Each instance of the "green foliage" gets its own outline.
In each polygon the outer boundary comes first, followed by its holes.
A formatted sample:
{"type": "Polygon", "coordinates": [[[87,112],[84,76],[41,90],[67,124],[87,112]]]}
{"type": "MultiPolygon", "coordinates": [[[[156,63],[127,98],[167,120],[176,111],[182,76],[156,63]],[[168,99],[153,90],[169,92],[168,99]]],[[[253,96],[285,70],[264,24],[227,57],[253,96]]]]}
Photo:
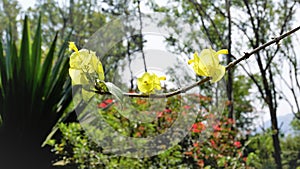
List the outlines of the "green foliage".
{"type": "MultiPolygon", "coordinates": [[[[23,146],[33,139],[39,145],[49,130],[66,109],[71,99],[70,81],[67,76],[68,64],[68,59],[64,54],[65,44],[57,39],[56,30],[60,30],[58,36],[65,37],[73,29],[72,40],[82,44],[101,26],[111,19],[107,14],[121,15],[130,13],[128,4],[112,0],[100,2],[109,4],[107,8],[103,9],[96,0],[70,0],[68,5],[59,6],[56,0],[39,1],[29,14],[34,26],[38,25],[36,33],[30,32],[30,26],[25,18],[22,42],[14,42],[17,37],[17,15],[20,9],[15,1],[2,0],[0,33],[4,32],[6,39],[3,44],[0,40],[0,123],[2,138],[7,137],[6,144],[13,140],[21,140],[23,146]],[[42,49],[42,41],[51,45],[48,52],[42,49]],[[56,57],[55,44],[62,44],[62,48],[56,57]],[[43,11],[44,15],[41,19],[37,19],[39,11],[43,11]],[[3,25],[10,25],[10,30],[5,32],[3,25]],[[31,45],[30,35],[34,35],[34,40],[31,45]],[[46,24],[40,25],[41,20],[46,24]]],[[[155,157],[140,159],[135,159],[123,157],[115,157],[110,154],[106,154],[84,134],[83,130],[78,123],[71,123],[67,125],[59,123],[59,128],[63,138],[57,140],[47,139],[47,144],[54,147],[54,152],[61,158],[54,165],[67,165],[80,168],[181,168],[201,167],[206,168],[225,168],[233,165],[239,169],[248,166],[256,168],[274,168],[274,151],[270,134],[263,134],[256,139],[248,146],[239,147],[245,140],[238,141],[239,131],[230,127],[234,125],[242,129],[249,129],[253,119],[247,117],[247,113],[252,113],[251,100],[248,96],[252,83],[246,76],[236,76],[233,84],[236,125],[233,120],[221,117],[217,121],[219,126],[214,126],[214,130],[205,142],[199,142],[205,127],[209,126],[204,116],[198,118],[191,136],[187,136],[180,144],[165,152],[155,157]],[[245,148],[248,155],[243,153],[245,148]]],[[[224,48],[227,42],[228,30],[225,3],[205,0],[200,2],[175,0],[174,6],[159,8],[153,4],[158,12],[167,12],[167,16],[161,23],[174,28],[176,34],[183,32],[178,23],[178,18],[182,18],[184,22],[192,25],[194,31],[188,33],[185,39],[176,39],[173,34],[166,39],[177,52],[194,53],[193,42],[202,49],[201,37],[208,39],[210,45],[216,48],[224,48]],[[183,44],[177,44],[180,40],[183,44]]],[[[283,1],[276,4],[271,1],[256,0],[258,1],[231,1],[234,9],[247,15],[245,4],[247,2],[255,20],[251,25],[250,18],[235,18],[233,25],[248,41],[235,41],[239,49],[246,44],[254,48],[266,41],[265,37],[280,33],[291,26],[290,22],[293,11],[289,14],[289,2],[283,1]]],[[[159,133],[163,133],[169,127],[176,117],[176,112],[180,111],[179,104],[176,99],[168,99],[168,108],[162,112],[158,112],[160,117],[154,123],[146,124],[131,123],[125,118],[120,118],[117,107],[113,105],[106,105],[99,110],[111,126],[125,135],[137,138],[150,136],[159,133]]],[[[141,35],[128,40],[127,46],[122,42],[118,43],[112,50],[101,56],[106,68],[107,81],[113,81],[121,76],[115,72],[116,68],[124,66],[118,61],[126,55],[130,56],[140,49],[142,41],[141,35]]],[[[283,164],[285,168],[296,168],[299,164],[299,137],[288,136],[282,143],[282,150],[283,164]]],[[[260,74],[252,75],[258,85],[266,88],[275,89],[275,83],[271,83],[271,77],[277,75],[271,70],[279,65],[272,63],[272,66],[263,70],[269,75],[270,79],[263,79],[260,74]],[[264,86],[264,81],[270,81],[269,85],[264,86]]],[[[137,111],[126,110],[125,114],[133,116],[147,110],[147,100],[141,99],[132,99],[132,104],[137,111]]],[[[273,59],[279,48],[270,48],[256,56],[265,64],[273,59]]],[[[111,83],[106,83],[110,91],[119,103],[123,100],[121,91],[111,83]]],[[[211,95],[199,101],[201,106],[206,107],[211,104],[205,101],[211,101],[211,95]]],[[[200,87],[206,91],[211,94],[212,87],[209,83],[200,87]]],[[[292,37],[282,42],[284,47],[292,42],[292,37]]],[[[293,124],[294,129],[299,129],[299,121],[295,120],[293,124]]],[[[274,89],[274,103],[276,103],[276,93],[274,89]]],[[[257,96],[263,101],[263,96],[257,96]]],[[[132,83],[131,91],[135,88],[132,83]]],[[[242,51],[234,51],[238,53],[242,51]]]]}
{"type": "MultiPolygon", "coordinates": [[[[102,148],[89,139],[86,135],[83,135],[83,131],[81,127],[78,123],[71,123],[67,125],[62,123],[58,126],[63,135],[63,139],[55,144],[53,149],[55,153],[59,155],[59,159],[53,164],[59,166],[65,166],[81,168],[152,168],[150,167],[159,168],[165,167],[167,166],[171,168],[184,167],[186,169],[187,165],[182,164],[183,157],[180,146],[176,146],[165,152],[155,157],[151,157],[138,159],[120,156],[116,156],[102,152],[102,148]]],[[[54,142],[54,140],[51,141],[54,142]]]]}
{"type": "Polygon", "coordinates": [[[291,123],[292,128],[296,131],[294,132],[300,132],[300,120],[296,118],[295,117],[291,123]]]}
{"type": "Polygon", "coordinates": [[[274,151],[272,143],[271,131],[268,132],[260,135],[255,136],[256,139],[252,140],[248,147],[247,148],[248,154],[249,152],[250,159],[247,159],[247,163],[251,166],[255,168],[265,169],[270,168],[276,168],[274,160],[272,156],[272,155],[274,151]],[[253,161],[250,160],[253,159],[253,161]]]}
{"type": "Polygon", "coordinates": [[[287,169],[295,169],[295,168],[300,166],[300,135],[293,136],[289,135],[282,141],[282,151],[283,163],[283,167],[287,169]]]}
{"type": "MultiPolygon", "coordinates": [[[[255,136],[251,138],[251,142],[247,148],[248,153],[247,160],[247,165],[257,168],[262,169],[273,168],[277,168],[274,164],[274,160],[272,157],[273,152],[274,154],[274,150],[272,146],[272,139],[271,134],[273,133],[269,130],[268,132],[261,134],[255,136]]],[[[284,169],[295,169],[300,166],[300,160],[299,162],[300,152],[300,139],[299,135],[291,136],[293,135],[288,135],[287,137],[281,138],[282,156],[282,164],[284,169]]]]}
{"type": "Polygon", "coordinates": [[[12,36],[14,39],[18,38],[18,25],[20,21],[18,19],[18,15],[20,14],[21,10],[21,8],[17,0],[3,0],[1,1],[0,2],[0,34],[4,35],[4,33],[9,33],[9,31],[11,32],[12,36]]]}
{"type": "Polygon", "coordinates": [[[244,130],[252,130],[250,129],[253,123],[253,120],[257,117],[250,117],[252,116],[248,114],[253,114],[253,107],[251,103],[254,100],[248,95],[252,94],[250,92],[251,86],[252,88],[253,83],[248,77],[241,75],[236,75],[234,79],[233,87],[234,91],[234,98],[233,96],[234,104],[235,118],[237,122],[237,127],[244,130]]]}
{"type": "MultiPolygon", "coordinates": [[[[37,127],[39,120],[44,119],[47,127],[49,130],[48,125],[53,123],[61,114],[70,102],[70,82],[67,77],[68,69],[68,58],[64,56],[65,45],[62,47],[56,57],[55,51],[57,38],[56,36],[46,56],[42,56],[41,40],[41,23],[38,24],[33,43],[30,42],[30,33],[27,16],[25,18],[24,23],[23,36],[21,42],[20,52],[18,51],[14,41],[8,36],[4,49],[6,52],[0,56],[1,62],[1,112],[5,126],[15,124],[15,122],[10,123],[5,120],[26,120],[25,124],[31,123],[31,127],[37,127]],[[18,107],[14,106],[14,103],[18,103],[18,107]],[[24,112],[21,115],[20,112],[24,112]]],[[[22,126],[23,123],[16,123],[16,128],[28,126],[22,126]]],[[[0,43],[0,49],[2,49],[2,45],[0,43]]]]}
{"type": "MultiPolygon", "coordinates": [[[[222,168],[235,165],[238,169],[246,166],[246,162],[243,153],[244,148],[242,144],[236,137],[239,131],[230,129],[235,122],[231,119],[218,119],[212,114],[208,112],[200,114],[191,129],[191,135],[188,135],[178,144],[156,156],[145,158],[138,158],[120,157],[105,152],[102,147],[94,142],[91,138],[84,134],[84,131],[78,123],[60,124],[59,129],[63,136],[60,140],[50,140],[46,143],[52,146],[54,151],[59,157],[55,165],[59,165],[82,168],[102,168],[106,167],[129,168],[187,168],[197,167],[216,168],[222,168]]],[[[122,115],[120,115],[118,108],[118,104],[109,98],[104,97],[106,100],[98,104],[99,112],[108,124],[122,135],[137,138],[154,137],[157,133],[161,134],[167,131],[178,117],[177,115],[179,111],[190,112],[194,112],[197,110],[196,106],[184,105],[189,102],[181,102],[178,96],[165,99],[168,108],[161,112],[156,112],[156,119],[147,123],[141,123],[134,121],[129,121],[132,117],[149,118],[148,110],[150,104],[159,106],[164,99],[157,100],[157,99],[152,100],[140,98],[131,98],[130,102],[131,107],[126,109],[122,109],[122,115]],[[182,103],[184,109],[181,109],[182,103]]],[[[104,129],[97,135],[97,129],[93,129],[94,137],[101,138],[105,131],[104,129]]],[[[204,104],[211,102],[209,98],[202,96],[201,99],[204,104]]],[[[166,146],[163,142],[157,144],[156,147],[166,146]]],[[[198,96],[191,95],[195,100],[198,96]]],[[[168,138],[171,142],[173,138],[168,138]]]]}
{"type": "MultiPolygon", "coordinates": [[[[105,24],[106,20],[106,15],[101,11],[101,7],[98,0],[72,0],[65,3],[61,3],[56,0],[48,0],[46,1],[37,1],[34,7],[29,9],[27,12],[32,23],[36,24],[36,21],[39,16],[38,13],[43,13],[42,19],[43,23],[43,42],[46,44],[50,44],[54,35],[58,30],[58,36],[63,38],[67,37],[72,30],[71,40],[75,42],[81,46],[85,43],[87,39],[91,37],[95,31],[105,24]]],[[[63,41],[57,40],[59,45],[63,44],[63,41]]]]}
{"type": "MultiPolygon", "coordinates": [[[[15,39],[13,39],[12,34],[7,35],[3,46],[0,40],[0,70],[1,74],[0,83],[0,114],[2,117],[2,125],[0,129],[1,139],[1,146],[9,143],[9,147],[3,147],[17,152],[27,152],[27,149],[32,149],[32,153],[39,151],[41,143],[49,131],[66,109],[72,99],[70,80],[68,77],[68,57],[64,55],[66,47],[65,43],[57,53],[56,48],[57,37],[56,35],[46,55],[42,49],[42,32],[41,19],[39,19],[32,44],[30,36],[31,33],[28,21],[28,17],[25,16],[22,37],[20,44],[20,48],[17,47],[15,39]]],[[[27,161],[26,164],[31,162],[27,161]]],[[[11,157],[5,157],[9,159],[11,157]]]]}

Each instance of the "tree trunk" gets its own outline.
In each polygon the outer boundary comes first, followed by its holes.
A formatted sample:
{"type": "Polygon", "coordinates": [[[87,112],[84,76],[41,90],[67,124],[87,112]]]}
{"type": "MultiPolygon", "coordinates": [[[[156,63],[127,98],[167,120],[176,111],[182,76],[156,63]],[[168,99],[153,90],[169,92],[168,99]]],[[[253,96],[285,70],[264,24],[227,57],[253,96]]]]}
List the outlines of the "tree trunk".
{"type": "MultiPolygon", "coordinates": [[[[229,102],[228,109],[228,118],[233,118],[233,69],[232,69],[228,71],[227,76],[227,81],[226,88],[227,98],[229,102]]],[[[227,13],[228,27],[228,47],[227,47],[229,54],[228,54],[226,62],[227,62],[227,66],[232,60],[231,51],[231,43],[232,45],[231,34],[231,14],[230,10],[231,4],[231,0],[226,0],[226,9],[227,13]]]]}
{"type": "Polygon", "coordinates": [[[277,169],[282,169],[282,165],[281,152],[280,142],[279,138],[279,134],[278,123],[276,113],[276,109],[275,109],[269,105],[269,108],[271,120],[272,126],[271,126],[273,134],[272,135],[274,151],[274,156],[273,154],[276,163],[277,169]]]}

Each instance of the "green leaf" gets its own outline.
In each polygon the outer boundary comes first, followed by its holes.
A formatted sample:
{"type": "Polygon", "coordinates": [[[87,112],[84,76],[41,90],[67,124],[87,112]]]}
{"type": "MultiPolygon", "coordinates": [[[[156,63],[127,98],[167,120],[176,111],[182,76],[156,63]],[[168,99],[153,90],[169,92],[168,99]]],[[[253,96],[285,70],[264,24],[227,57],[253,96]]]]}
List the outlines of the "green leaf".
{"type": "Polygon", "coordinates": [[[124,96],[123,95],[123,91],[112,83],[110,82],[105,82],[105,84],[111,94],[116,97],[116,98],[121,104],[123,101],[124,96]]]}
{"type": "Polygon", "coordinates": [[[226,157],[223,157],[217,161],[218,167],[223,167],[225,165],[226,161],[226,157]]]}
{"type": "MultiPolygon", "coordinates": [[[[21,72],[25,73],[24,74],[25,82],[28,82],[26,83],[30,84],[30,78],[32,74],[31,75],[32,66],[31,60],[32,62],[30,55],[30,31],[28,21],[28,17],[26,16],[25,15],[24,24],[22,36],[21,45],[20,54],[21,64],[22,62],[21,68],[21,72]]],[[[15,56],[14,58],[16,58],[15,56]]]]}
{"type": "MultiPolygon", "coordinates": [[[[40,15],[38,22],[37,28],[34,39],[32,46],[32,52],[31,56],[32,60],[32,69],[33,76],[32,81],[37,81],[38,79],[38,73],[40,70],[41,64],[40,66],[41,61],[42,49],[41,50],[42,39],[41,34],[42,36],[41,29],[41,17],[40,15]]],[[[38,84],[39,83],[36,83],[32,82],[34,86],[33,85],[33,89],[37,89],[36,88],[38,84]]]]}
{"type": "Polygon", "coordinates": [[[0,112],[2,127],[6,129],[3,131],[4,135],[7,133],[15,133],[14,137],[1,139],[8,143],[10,140],[27,139],[34,133],[40,139],[35,142],[36,146],[40,146],[39,144],[45,136],[63,114],[72,101],[72,91],[70,79],[68,76],[68,58],[64,54],[66,46],[61,47],[59,56],[59,60],[55,51],[56,47],[57,35],[54,39],[51,46],[44,46],[49,50],[46,56],[42,59],[43,50],[42,49],[42,27],[39,19],[33,41],[31,44],[29,25],[27,15],[24,20],[24,27],[22,33],[22,39],[18,41],[21,47],[17,47],[11,32],[7,32],[4,40],[5,44],[4,47],[1,40],[0,45],[0,112]],[[57,72],[54,74],[51,72],[57,72]]]}
{"type": "MultiPolygon", "coordinates": [[[[41,81],[41,86],[45,86],[46,87],[44,88],[48,90],[50,89],[46,88],[50,86],[46,86],[44,85],[47,84],[47,83],[50,78],[49,79],[50,75],[52,66],[55,50],[57,39],[57,33],[53,41],[48,54],[47,55],[43,65],[43,68],[40,75],[41,81]]],[[[47,91],[46,93],[48,93],[47,91]]]]}
{"type": "MultiPolygon", "coordinates": [[[[5,82],[6,80],[5,75],[6,77],[6,70],[5,59],[3,53],[3,49],[2,42],[0,39],[0,98],[1,98],[3,97],[4,93],[3,85],[2,82],[2,78],[5,82]]],[[[1,102],[2,100],[0,99],[0,100],[1,102]]],[[[0,35],[1,37],[1,33],[0,35]]]]}

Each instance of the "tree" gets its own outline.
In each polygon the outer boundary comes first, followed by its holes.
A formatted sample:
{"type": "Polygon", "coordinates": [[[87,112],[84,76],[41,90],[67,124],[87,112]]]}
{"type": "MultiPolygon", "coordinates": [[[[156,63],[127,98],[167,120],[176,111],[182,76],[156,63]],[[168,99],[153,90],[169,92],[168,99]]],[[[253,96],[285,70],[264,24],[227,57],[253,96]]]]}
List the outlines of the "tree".
{"type": "MultiPolygon", "coordinates": [[[[162,12],[168,12],[167,17],[184,18],[189,23],[199,27],[199,28],[208,39],[211,45],[218,48],[223,47],[228,47],[231,51],[231,57],[233,52],[235,52],[241,55],[241,50],[231,50],[236,48],[243,49],[246,43],[250,47],[254,49],[267,41],[266,37],[271,37],[277,34],[282,34],[285,30],[289,29],[294,16],[296,1],[284,1],[276,3],[269,1],[250,1],[246,0],[242,1],[231,1],[219,2],[203,1],[199,2],[193,0],[183,1],[178,0],[173,2],[174,6],[163,7],[153,4],[155,10],[162,12]],[[243,35],[240,42],[232,37],[233,30],[239,32],[243,35]],[[230,8],[239,12],[237,12],[236,16],[232,15],[230,8]],[[183,10],[178,10],[179,5],[183,10]],[[232,46],[232,44],[237,44],[236,46],[232,46]],[[227,27],[225,24],[227,19],[227,27]],[[276,32],[272,31],[274,30],[279,30],[276,32]],[[240,12],[244,14],[239,14],[240,12]]],[[[259,70],[259,76],[252,74],[251,71],[243,66],[242,67],[245,72],[251,79],[257,88],[261,96],[261,98],[267,106],[271,117],[273,134],[274,157],[278,168],[282,168],[281,163],[281,151],[279,137],[279,130],[277,122],[277,108],[278,97],[275,80],[276,76],[274,67],[281,62],[276,62],[274,58],[279,55],[279,46],[260,52],[256,54],[256,60],[257,70],[259,70]]],[[[232,84],[231,75],[229,72],[227,90],[228,98],[230,101],[232,84]]],[[[187,37],[192,41],[198,42],[195,38],[187,37]]],[[[178,29],[176,25],[172,25],[174,29],[178,29]]],[[[229,57],[226,61],[230,61],[229,57]]],[[[229,118],[231,115],[229,111],[229,118]]]]}
{"type": "MultiPolygon", "coordinates": [[[[101,2],[94,0],[85,0],[81,1],[73,0],[65,1],[63,4],[56,0],[47,0],[45,1],[37,1],[34,8],[29,9],[27,12],[30,17],[31,21],[35,24],[40,14],[42,14],[44,37],[43,41],[48,45],[51,41],[51,37],[54,36],[56,31],[59,31],[59,36],[63,39],[68,36],[70,32],[72,32],[70,40],[74,41],[81,46],[86,42],[89,37],[93,35],[94,32],[106,23],[107,16],[102,10],[101,2]]],[[[62,44],[63,40],[57,43],[62,44]]]]}
{"type": "Polygon", "coordinates": [[[0,2],[0,19],[1,17],[0,26],[0,35],[7,35],[10,33],[14,34],[13,35],[12,38],[14,39],[18,39],[18,31],[21,31],[16,28],[18,28],[18,24],[20,23],[17,18],[20,13],[21,9],[20,4],[19,6],[18,1],[14,0],[10,1],[6,0],[4,0],[0,2]]]}

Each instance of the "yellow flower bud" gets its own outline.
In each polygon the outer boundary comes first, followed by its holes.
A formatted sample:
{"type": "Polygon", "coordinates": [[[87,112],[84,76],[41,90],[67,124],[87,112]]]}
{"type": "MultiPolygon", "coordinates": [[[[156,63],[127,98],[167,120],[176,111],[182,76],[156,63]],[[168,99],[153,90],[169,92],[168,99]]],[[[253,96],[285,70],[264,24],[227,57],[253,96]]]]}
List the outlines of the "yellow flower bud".
{"type": "Polygon", "coordinates": [[[75,44],[74,42],[69,42],[69,50],[72,51],[73,50],[77,53],[78,53],[78,49],[75,44]]]}

